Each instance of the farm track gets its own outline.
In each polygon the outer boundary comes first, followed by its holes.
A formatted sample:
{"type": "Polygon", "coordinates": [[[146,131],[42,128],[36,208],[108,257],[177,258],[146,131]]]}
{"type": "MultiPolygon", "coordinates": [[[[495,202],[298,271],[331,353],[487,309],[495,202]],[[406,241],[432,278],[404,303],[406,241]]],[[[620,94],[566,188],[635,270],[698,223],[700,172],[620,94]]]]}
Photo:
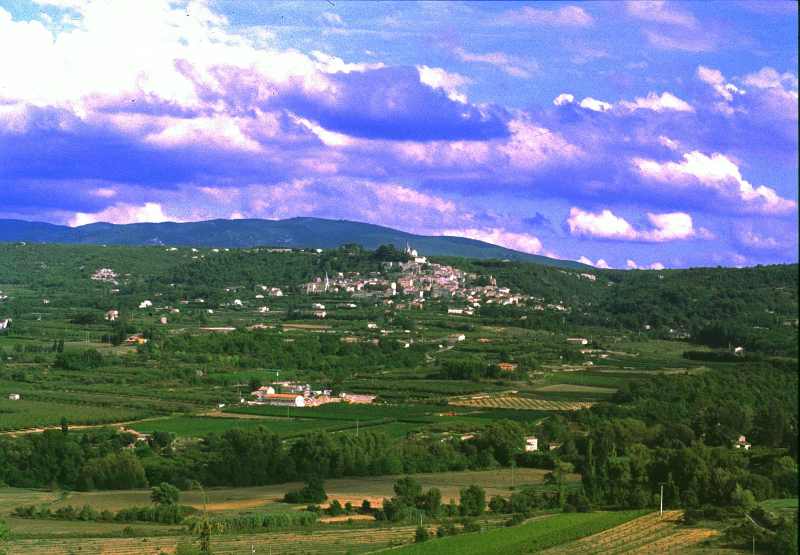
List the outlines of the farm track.
{"type": "Polygon", "coordinates": [[[669,553],[680,553],[697,544],[718,534],[717,530],[692,528],[679,528],[682,511],[666,511],[662,517],[655,512],[594,535],[544,551],[541,555],[575,554],[590,555],[643,555],[669,553]]]}

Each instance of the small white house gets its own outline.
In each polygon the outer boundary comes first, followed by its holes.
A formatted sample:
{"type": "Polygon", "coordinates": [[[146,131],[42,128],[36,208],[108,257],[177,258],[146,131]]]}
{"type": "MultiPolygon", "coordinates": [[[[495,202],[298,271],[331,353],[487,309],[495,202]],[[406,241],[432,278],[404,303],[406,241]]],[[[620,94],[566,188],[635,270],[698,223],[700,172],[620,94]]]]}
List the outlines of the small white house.
{"type": "Polygon", "coordinates": [[[139,304],[139,308],[142,309],[144,309],[152,307],[153,305],[152,301],[148,300],[144,300],[139,304]]]}
{"type": "Polygon", "coordinates": [[[165,325],[168,323],[168,320],[166,316],[163,316],[159,318],[160,324],[165,325]]]}
{"type": "Polygon", "coordinates": [[[566,339],[567,344],[582,345],[586,345],[589,343],[588,339],[579,337],[571,337],[566,339]]]}
{"type": "Polygon", "coordinates": [[[368,322],[367,327],[369,329],[377,329],[377,324],[372,322],[368,322]]]}
{"type": "Polygon", "coordinates": [[[325,305],[320,303],[313,303],[312,305],[312,309],[317,310],[325,310],[325,305]]]}
{"type": "Polygon", "coordinates": [[[105,314],[105,320],[110,321],[116,321],[119,317],[119,312],[120,311],[116,310],[111,309],[113,310],[108,310],[105,314]]]}
{"type": "Polygon", "coordinates": [[[12,321],[11,317],[6,319],[0,319],[0,330],[2,330],[10,328],[10,325],[12,321]]]}
{"type": "Polygon", "coordinates": [[[13,401],[17,401],[21,399],[20,394],[16,393],[12,393],[8,395],[8,400],[13,401]]]}
{"type": "Polygon", "coordinates": [[[258,308],[260,314],[261,313],[266,313],[270,311],[269,307],[263,306],[262,306],[258,308]]]}
{"type": "Polygon", "coordinates": [[[751,444],[747,442],[746,438],[744,435],[740,435],[737,441],[734,445],[734,448],[739,449],[750,450],[751,446],[751,444]]]}
{"type": "Polygon", "coordinates": [[[534,436],[526,436],[525,439],[525,446],[524,448],[525,452],[533,452],[538,451],[538,438],[534,436]]]}

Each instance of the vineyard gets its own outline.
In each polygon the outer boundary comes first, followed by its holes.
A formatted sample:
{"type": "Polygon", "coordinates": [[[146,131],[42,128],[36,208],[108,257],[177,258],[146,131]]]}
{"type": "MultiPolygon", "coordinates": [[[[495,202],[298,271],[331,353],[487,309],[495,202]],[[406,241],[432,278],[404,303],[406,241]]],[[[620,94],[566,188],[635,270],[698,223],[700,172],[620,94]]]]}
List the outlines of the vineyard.
{"type": "Polygon", "coordinates": [[[697,528],[680,528],[682,511],[667,511],[661,516],[657,513],[650,514],[602,532],[565,545],[546,550],[542,555],[577,554],[623,554],[680,553],[693,546],[718,534],[716,530],[697,528]]]}
{"type": "Polygon", "coordinates": [[[591,407],[593,402],[549,400],[528,398],[514,395],[487,396],[475,396],[467,398],[456,398],[448,400],[450,405],[465,407],[482,408],[547,411],[573,411],[591,407]]]}
{"type": "Polygon", "coordinates": [[[67,418],[70,424],[101,424],[129,420],[146,416],[150,413],[140,410],[121,407],[108,407],[67,403],[37,401],[24,399],[15,401],[0,398],[0,431],[15,430],[22,428],[30,428],[59,425],[63,416],[67,418]]]}

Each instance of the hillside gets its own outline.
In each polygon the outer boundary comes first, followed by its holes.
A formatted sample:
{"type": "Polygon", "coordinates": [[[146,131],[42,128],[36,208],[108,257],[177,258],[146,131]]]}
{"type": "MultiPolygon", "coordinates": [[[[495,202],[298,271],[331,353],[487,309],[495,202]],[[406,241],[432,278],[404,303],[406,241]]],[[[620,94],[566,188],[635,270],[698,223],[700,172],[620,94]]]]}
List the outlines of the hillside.
{"type": "Polygon", "coordinates": [[[138,245],[167,245],[205,247],[242,247],[265,246],[296,248],[333,248],[350,243],[358,244],[367,249],[374,249],[383,244],[391,244],[402,249],[408,242],[425,255],[454,256],[484,259],[493,258],[525,261],[565,268],[581,268],[586,266],[573,261],[555,259],[521,252],[480,241],[461,237],[417,235],[377,225],[341,220],[331,220],[315,218],[293,218],[284,220],[245,219],[241,220],[213,220],[198,222],[176,223],[172,222],[131,224],[123,225],[98,223],[75,227],[17,220],[0,220],[0,241],[7,242],[138,245]]]}

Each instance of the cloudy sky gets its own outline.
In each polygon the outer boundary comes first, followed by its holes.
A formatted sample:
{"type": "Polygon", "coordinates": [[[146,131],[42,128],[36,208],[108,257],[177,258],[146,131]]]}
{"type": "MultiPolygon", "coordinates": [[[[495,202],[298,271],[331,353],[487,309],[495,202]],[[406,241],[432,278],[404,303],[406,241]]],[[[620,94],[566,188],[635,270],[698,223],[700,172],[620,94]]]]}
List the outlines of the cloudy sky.
{"type": "Polygon", "coordinates": [[[418,233],[469,236],[524,251],[619,268],[734,266],[797,261],[798,189],[798,20],[796,3],[781,0],[708,2],[350,3],[337,0],[268,3],[254,0],[165,1],[157,0],[0,0],[0,217],[70,224],[309,216],[367,221],[418,233]]]}

